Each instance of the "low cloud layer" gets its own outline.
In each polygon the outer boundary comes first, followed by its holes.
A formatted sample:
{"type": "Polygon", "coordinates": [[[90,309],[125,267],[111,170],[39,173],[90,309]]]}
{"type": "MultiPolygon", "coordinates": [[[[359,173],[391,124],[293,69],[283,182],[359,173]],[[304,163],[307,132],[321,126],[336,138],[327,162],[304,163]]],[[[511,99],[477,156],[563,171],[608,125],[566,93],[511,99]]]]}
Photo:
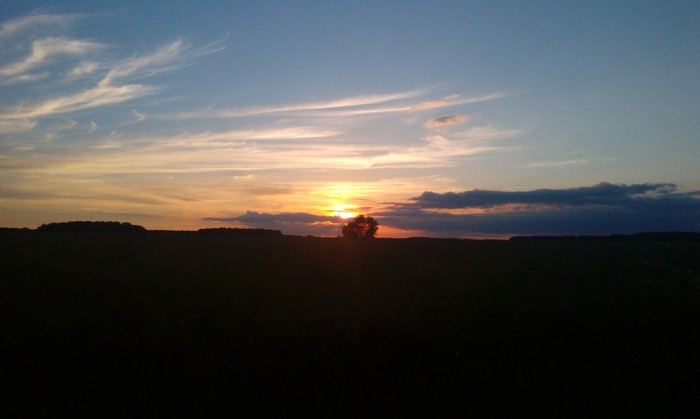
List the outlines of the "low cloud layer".
{"type": "Polygon", "coordinates": [[[700,200],[692,194],[674,193],[677,185],[666,183],[625,185],[619,184],[601,183],[593,186],[565,189],[544,189],[514,192],[475,190],[456,193],[450,192],[442,194],[426,192],[412,199],[412,203],[396,205],[392,208],[377,214],[384,224],[398,228],[423,231],[430,235],[460,237],[483,234],[512,235],[564,234],[571,235],[622,234],[649,231],[700,231],[700,200]],[[455,213],[455,209],[475,211],[467,214],[455,213]]]}
{"type": "Polygon", "coordinates": [[[425,192],[421,195],[412,199],[417,207],[424,208],[448,209],[467,208],[490,208],[501,205],[517,204],[567,206],[594,205],[622,205],[636,203],[645,198],[658,200],[659,196],[667,196],[676,189],[675,185],[667,183],[623,185],[616,185],[603,182],[593,186],[564,189],[543,189],[511,192],[484,190],[477,189],[458,193],[451,192],[440,194],[429,192],[425,192]]]}

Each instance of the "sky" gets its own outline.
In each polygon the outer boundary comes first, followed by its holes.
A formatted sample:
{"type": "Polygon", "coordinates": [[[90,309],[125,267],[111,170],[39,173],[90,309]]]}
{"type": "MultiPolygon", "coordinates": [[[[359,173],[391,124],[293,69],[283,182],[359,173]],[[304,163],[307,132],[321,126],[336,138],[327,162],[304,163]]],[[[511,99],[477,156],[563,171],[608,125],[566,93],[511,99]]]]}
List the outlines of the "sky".
{"type": "Polygon", "coordinates": [[[700,1],[497,1],[303,1],[169,2],[10,1],[0,3],[0,226],[34,228],[44,223],[79,220],[132,222],[150,229],[187,230],[220,227],[276,228],[286,234],[337,236],[349,217],[362,213],[379,220],[378,237],[506,238],[515,235],[580,234],[616,234],[646,231],[700,231],[700,1]]]}

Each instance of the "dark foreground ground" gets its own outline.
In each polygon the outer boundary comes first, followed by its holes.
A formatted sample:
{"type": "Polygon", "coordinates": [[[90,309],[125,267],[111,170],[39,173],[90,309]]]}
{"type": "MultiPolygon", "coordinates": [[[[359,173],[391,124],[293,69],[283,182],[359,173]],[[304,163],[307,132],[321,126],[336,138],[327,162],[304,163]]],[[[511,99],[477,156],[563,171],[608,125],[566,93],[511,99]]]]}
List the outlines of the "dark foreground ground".
{"type": "Polygon", "coordinates": [[[397,417],[410,413],[455,414],[474,417],[700,417],[700,245],[691,243],[559,242],[507,242],[439,240],[377,240],[362,242],[294,237],[238,237],[176,233],[117,234],[2,232],[0,238],[0,376],[3,383],[0,416],[133,416],[166,417],[176,413],[203,416],[276,413],[322,417],[372,416],[397,417]]]}

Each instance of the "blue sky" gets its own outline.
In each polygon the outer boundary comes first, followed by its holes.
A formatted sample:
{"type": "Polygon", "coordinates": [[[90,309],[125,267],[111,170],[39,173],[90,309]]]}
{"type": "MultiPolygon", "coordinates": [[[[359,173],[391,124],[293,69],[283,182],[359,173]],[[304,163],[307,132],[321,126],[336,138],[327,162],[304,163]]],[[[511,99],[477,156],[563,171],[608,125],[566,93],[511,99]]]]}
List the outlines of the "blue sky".
{"type": "Polygon", "coordinates": [[[276,228],[290,234],[338,235],[345,216],[362,213],[379,218],[380,236],[501,237],[518,234],[600,234],[663,230],[700,230],[700,4],[696,2],[591,1],[585,2],[230,2],[22,2],[4,2],[0,9],[0,215],[2,226],[35,227],[45,222],[79,220],[120,220],[155,228],[190,229],[219,226],[276,228]]]}

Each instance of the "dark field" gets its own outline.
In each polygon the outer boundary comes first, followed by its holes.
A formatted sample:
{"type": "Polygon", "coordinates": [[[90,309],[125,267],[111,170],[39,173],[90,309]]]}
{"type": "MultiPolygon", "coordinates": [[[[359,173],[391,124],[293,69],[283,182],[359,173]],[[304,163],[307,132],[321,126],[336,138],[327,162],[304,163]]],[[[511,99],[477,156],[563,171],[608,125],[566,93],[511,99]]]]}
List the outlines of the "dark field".
{"type": "Polygon", "coordinates": [[[356,241],[294,237],[238,237],[185,233],[95,234],[0,232],[0,374],[3,384],[1,417],[88,415],[94,417],[240,414],[259,416],[269,413],[318,417],[370,416],[397,417],[412,413],[453,414],[470,417],[522,417],[531,415],[557,417],[700,417],[700,243],[561,242],[506,242],[412,239],[356,241]]]}

